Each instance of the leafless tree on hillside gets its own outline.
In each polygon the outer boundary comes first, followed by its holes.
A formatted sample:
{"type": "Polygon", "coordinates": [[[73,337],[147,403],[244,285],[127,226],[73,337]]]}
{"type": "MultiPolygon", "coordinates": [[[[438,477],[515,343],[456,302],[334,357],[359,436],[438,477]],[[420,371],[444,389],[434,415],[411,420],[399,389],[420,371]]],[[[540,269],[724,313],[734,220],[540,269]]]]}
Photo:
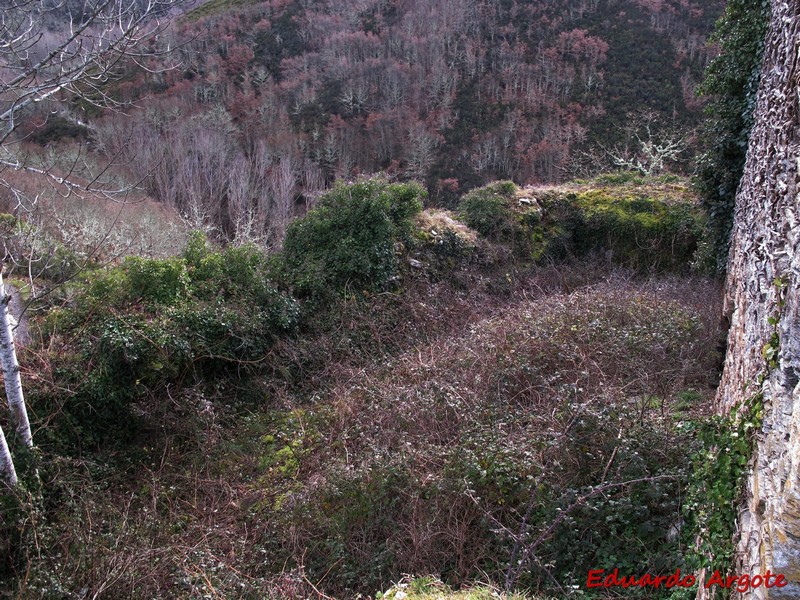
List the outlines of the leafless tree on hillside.
{"type": "Polygon", "coordinates": [[[689,136],[686,132],[660,128],[655,114],[647,112],[641,115],[632,117],[630,123],[626,128],[629,139],[629,143],[624,148],[617,147],[606,151],[614,166],[630,171],[634,171],[646,176],[658,175],[664,172],[670,164],[680,161],[682,155],[689,146],[689,136]]]}
{"type": "Polygon", "coordinates": [[[296,196],[297,170],[296,162],[292,155],[287,154],[281,157],[280,161],[273,167],[270,179],[273,203],[271,225],[271,238],[279,245],[282,241],[285,233],[293,214],[293,209],[296,196]]]}

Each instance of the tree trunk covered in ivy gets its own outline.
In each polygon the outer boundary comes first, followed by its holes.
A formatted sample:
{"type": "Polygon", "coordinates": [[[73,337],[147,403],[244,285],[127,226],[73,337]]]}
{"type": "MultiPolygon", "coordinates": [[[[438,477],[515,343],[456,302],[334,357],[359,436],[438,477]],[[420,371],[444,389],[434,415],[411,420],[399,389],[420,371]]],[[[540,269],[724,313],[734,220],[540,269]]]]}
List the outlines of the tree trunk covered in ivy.
{"type": "Polygon", "coordinates": [[[744,173],[737,195],[728,269],[725,309],[730,322],[726,363],[716,402],[722,413],[738,410],[763,394],[764,414],[763,427],[756,437],[752,471],[747,478],[746,504],[740,512],[737,537],[738,553],[734,569],[737,574],[783,573],[790,582],[788,587],[766,590],[762,587],[743,594],[748,598],[800,598],[800,197],[800,95],[800,0],[773,0],[771,21],[765,44],[762,76],[744,173]]]}

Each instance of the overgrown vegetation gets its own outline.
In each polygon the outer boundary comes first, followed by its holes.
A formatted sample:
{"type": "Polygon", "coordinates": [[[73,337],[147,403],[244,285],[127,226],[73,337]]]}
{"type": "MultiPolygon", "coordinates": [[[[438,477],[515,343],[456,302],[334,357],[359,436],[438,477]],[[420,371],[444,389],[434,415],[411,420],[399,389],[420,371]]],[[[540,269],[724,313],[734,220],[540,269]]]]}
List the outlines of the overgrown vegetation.
{"type": "Polygon", "coordinates": [[[391,184],[379,179],[365,179],[351,185],[339,184],[321,198],[316,207],[289,227],[279,260],[284,276],[297,295],[301,297],[327,298],[333,293],[343,292],[356,293],[385,289],[398,274],[396,245],[409,240],[413,225],[413,217],[422,210],[422,201],[427,194],[419,184],[391,184]]]}
{"type": "Polygon", "coordinates": [[[48,363],[61,392],[54,396],[51,386],[32,387],[32,408],[53,415],[54,422],[42,434],[73,450],[91,448],[102,442],[126,440],[137,433],[139,420],[165,419],[165,414],[174,413],[167,421],[191,418],[190,411],[202,409],[195,398],[182,398],[184,391],[203,381],[211,382],[229,375],[244,377],[266,356],[278,337],[297,327],[298,307],[294,300],[278,292],[267,279],[267,255],[252,246],[231,248],[223,252],[210,252],[203,235],[195,235],[182,256],[171,259],[128,258],[118,267],[88,273],[83,288],[69,307],[51,310],[44,330],[53,332],[44,342],[51,352],[48,363]]]}
{"type": "MultiPolygon", "coordinates": [[[[706,418],[717,375],[719,283],[691,273],[710,261],[724,265],[735,190],[751,123],[768,1],[732,0],[717,30],[721,49],[702,90],[711,97],[708,151],[699,169],[705,217],[682,179],[617,172],[559,187],[524,187],[493,178],[557,182],[573,167],[590,177],[611,164],[651,173],[680,166],[700,106],[691,91],[712,51],[703,40],[722,2],[544,2],[450,3],[318,3],[289,0],[210,0],[155,41],[146,81],[119,62],[122,79],[102,93],[119,106],[148,97],[125,123],[90,103],[76,87],[66,103],[51,96],[12,127],[0,199],[0,232],[19,298],[32,303],[24,318],[23,370],[38,448],[17,454],[23,483],[0,499],[0,596],[19,598],[378,598],[400,600],[607,596],[585,587],[589,569],[658,575],[723,563],[731,557],[736,506],[762,409],[760,395],[732,419],[706,418]],[[168,209],[156,212],[148,201],[133,217],[87,191],[79,208],[58,194],[93,186],[127,189],[133,181],[168,209]],[[380,169],[391,174],[322,190],[336,180],[380,169]],[[424,187],[394,180],[423,180],[442,210],[423,210],[424,187]],[[215,248],[201,232],[187,238],[187,221],[229,247],[215,248]],[[179,60],[156,58],[164,47],[178,47],[179,60]]],[[[669,590],[613,589],[615,597],[678,598],[669,590]]],[[[772,369],[780,343],[777,329],[761,352],[772,369]]],[[[30,50],[62,33],[48,24],[30,50]]]]}
{"type": "Polygon", "coordinates": [[[698,176],[703,205],[707,213],[716,268],[720,273],[725,271],[733,217],[736,191],[743,172],[749,135],[753,125],[753,116],[761,73],[763,48],[770,15],[770,3],[766,0],[730,0],[717,24],[714,39],[720,45],[720,53],[711,63],[706,72],[706,78],[700,88],[702,93],[710,97],[706,112],[709,118],[705,127],[705,140],[709,148],[699,161],[698,176]]]}
{"type": "Polygon", "coordinates": [[[593,254],[604,254],[611,261],[641,272],[687,270],[694,258],[703,238],[704,220],[703,215],[680,180],[666,183],[658,179],[632,178],[622,175],[606,176],[588,185],[571,188],[520,189],[510,182],[497,183],[470,192],[460,201],[459,210],[465,222],[491,241],[510,246],[517,258],[522,260],[561,259],[567,256],[581,257],[593,254]]]}
{"type": "Polygon", "coordinates": [[[763,399],[759,393],[751,398],[748,406],[744,406],[728,417],[712,417],[707,421],[697,424],[697,429],[692,432],[701,445],[693,460],[694,466],[684,509],[687,521],[687,534],[697,539],[686,539],[690,550],[687,554],[687,563],[695,572],[702,568],[718,569],[722,572],[729,572],[735,551],[733,534],[738,516],[745,478],[749,471],[749,463],[754,449],[755,435],[760,429],[763,418],[763,399]]]}
{"type": "MultiPolygon", "coordinates": [[[[694,467],[684,511],[687,521],[687,534],[693,538],[688,555],[688,564],[697,569],[705,567],[726,572],[732,565],[735,553],[734,534],[740,509],[746,478],[749,472],[757,435],[762,426],[764,415],[764,398],[761,391],[755,391],[744,406],[735,407],[726,417],[715,416],[699,424],[695,436],[701,443],[700,449],[693,458],[694,467]]],[[[776,359],[780,346],[780,338],[777,326],[784,306],[786,283],[780,277],[774,280],[778,301],[774,314],[767,319],[773,330],[761,353],[765,362],[763,370],[757,379],[756,389],[760,389],[769,372],[777,366],[776,359]]]]}
{"type": "MultiPolygon", "coordinates": [[[[665,269],[684,272],[703,226],[681,182],[650,181],[639,187],[620,177],[558,189],[521,189],[506,181],[467,194],[456,213],[421,209],[422,188],[375,178],[337,186],[290,228],[283,251],[270,258],[253,246],[212,249],[202,234],[195,234],[181,255],[167,259],[128,258],[120,264],[86,273],[63,292],[64,304],[32,324],[38,332],[23,358],[40,451],[41,492],[2,531],[31,534],[34,521],[42,553],[17,544],[6,566],[9,593],[45,597],[85,588],[88,594],[166,597],[315,598],[363,595],[444,594],[485,576],[501,589],[568,596],[582,592],[589,568],[665,574],[686,563],[679,527],[696,428],[680,425],[702,414],[716,375],[716,283],[664,274],[665,269]],[[436,575],[395,585],[407,573],[436,575]],[[627,246],[625,236],[635,231],[640,244],[627,246]]],[[[494,592],[477,587],[452,597],[479,598],[494,592]]]]}
{"type": "MultiPolygon", "coordinates": [[[[330,392],[334,413],[317,424],[311,437],[318,437],[292,475],[292,504],[268,492],[273,501],[261,508],[277,524],[273,534],[285,545],[298,545],[308,574],[345,587],[345,595],[377,587],[404,572],[435,572],[454,584],[479,571],[516,586],[549,589],[549,574],[566,587],[583,584],[589,568],[619,568],[635,572],[664,572],[680,562],[681,546],[665,537],[680,519],[680,490],[685,483],[691,439],[674,431],[673,419],[689,416],[674,407],[684,391],[707,387],[709,362],[702,357],[712,325],[674,302],[656,299],[646,291],[619,284],[577,294],[521,305],[494,319],[477,324],[457,340],[449,338],[403,355],[330,392]],[[638,480],[577,507],[545,543],[534,544],[547,525],[593,485],[638,480]],[[534,552],[518,574],[509,564],[531,544],[534,552]]],[[[683,287],[674,296],[701,294],[683,287]]],[[[269,479],[264,489],[284,488],[269,479]]]]}

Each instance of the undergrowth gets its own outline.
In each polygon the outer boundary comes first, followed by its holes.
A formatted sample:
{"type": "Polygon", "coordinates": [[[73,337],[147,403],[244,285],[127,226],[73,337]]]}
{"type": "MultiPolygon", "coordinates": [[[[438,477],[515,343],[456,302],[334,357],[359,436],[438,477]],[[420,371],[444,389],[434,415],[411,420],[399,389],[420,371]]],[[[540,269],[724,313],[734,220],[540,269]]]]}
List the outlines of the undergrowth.
{"type": "Polygon", "coordinates": [[[680,544],[666,541],[667,532],[680,522],[680,491],[688,478],[687,462],[693,443],[689,436],[676,434],[672,423],[689,415],[674,406],[687,389],[709,389],[711,364],[702,358],[712,324],[673,301],[661,300],[625,285],[622,289],[602,288],[515,309],[475,327],[458,340],[447,339],[406,354],[329,392],[333,412],[315,433],[320,440],[300,464],[293,481],[306,482],[293,493],[294,504],[264,505],[265,515],[279,524],[270,535],[291,531],[291,545],[298,545],[307,571],[352,591],[374,588],[404,572],[435,572],[451,583],[462,583],[474,572],[485,572],[502,581],[508,577],[508,561],[515,547],[527,547],[557,515],[590,487],[613,481],[656,479],[624,487],[576,509],[547,543],[536,547],[535,560],[515,575],[512,585],[549,589],[552,576],[566,586],[582,584],[589,568],[618,567],[634,572],[663,572],[682,560],[680,544]]]}
{"type": "MultiPolygon", "coordinates": [[[[735,531],[756,442],[756,435],[761,430],[764,419],[764,398],[761,388],[771,370],[776,367],[781,343],[778,327],[783,309],[787,283],[779,277],[774,280],[777,303],[774,314],[767,319],[772,331],[761,352],[764,362],[763,368],[756,380],[756,389],[743,405],[733,407],[727,416],[717,416],[690,426],[698,428],[692,433],[700,443],[699,451],[693,456],[693,472],[684,509],[688,526],[686,531],[691,546],[687,556],[688,564],[696,570],[704,568],[711,572],[729,573],[735,556],[735,531]]],[[[729,597],[729,590],[720,590],[722,598],[729,597]]]]}
{"type": "Polygon", "coordinates": [[[190,430],[194,412],[204,410],[203,387],[218,387],[228,378],[239,380],[253,372],[278,339],[296,327],[299,311],[296,301],[278,291],[266,278],[268,257],[255,247],[245,246],[214,253],[207,246],[203,235],[194,237],[181,257],[170,259],[127,258],[119,267],[87,273],[83,291],[70,306],[50,311],[45,324],[48,369],[55,382],[39,378],[29,390],[31,409],[50,416],[51,425],[41,433],[39,444],[46,440],[71,453],[103,444],[129,441],[146,423],[173,424],[179,429],[190,430]],[[54,395],[53,382],[60,391],[54,395]]]}
{"type": "MultiPolygon", "coordinates": [[[[450,213],[420,210],[420,188],[369,180],[336,188],[315,210],[292,226],[283,254],[270,258],[252,246],[214,250],[197,234],[180,257],[158,260],[134,258],[76,281],[63,307],[51,311],[22,357],[40,452],[41,493],[17,513],[14,527],[3,512],[3,532],[22,530],[35,545],[17,545],[5,589],[21,597],[307,598],[373,596],[381,589],[425,598],[440,593],[467,599],[519,589],[561,597],[579,596],[589,568],[670,574],[687,553],[678,531],[691,454],[699,442],[688,423],[703,413],[716,378],[717,284],[697,277],[641,278],[643,270],[623,270],[603,255],[560,263],[553,248],[535,257],[533,242],[566,240],[553,222],[542,239],[507,237],[504,228],[469,227],[450,213]],[[405,573],[434,574],[430,579],[401,580],[405,573]],[[469,588],[478,576],[496,587],[469,588]]],[[[533,204],[518,203],[524,192],[507,183],[474,194],[477,205],[494,196],[515,228],[521,211],[532,211],[523,224],[545,227],[546,193],[533,204]]],[[[586,206],[606,206],[587,197],[586,206]]]]}

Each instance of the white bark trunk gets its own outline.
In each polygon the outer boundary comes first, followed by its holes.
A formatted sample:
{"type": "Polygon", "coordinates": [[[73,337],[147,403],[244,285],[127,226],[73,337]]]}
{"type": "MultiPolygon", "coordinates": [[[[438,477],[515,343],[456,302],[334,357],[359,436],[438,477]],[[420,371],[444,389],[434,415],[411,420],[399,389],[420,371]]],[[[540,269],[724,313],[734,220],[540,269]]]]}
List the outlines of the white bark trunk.
{"type": "Polygon", "coordinates": [[[0,364],[3,372],[5,389],[10,412],[19,439],[28,447],[33,447],[31,432],[22,388],[19,365],[16,354],[13,337],[12,326],[8,308],[10,297],[6,292],[1,272],[0,274],[0,364]]]}
{"type": "Polygon", "coordinates": [[[8,487],[14,487],[17,483],[17,477],[13,462],[5,436],[1,427],[0,429],[0,478],[2,478],[8,487]]]}

